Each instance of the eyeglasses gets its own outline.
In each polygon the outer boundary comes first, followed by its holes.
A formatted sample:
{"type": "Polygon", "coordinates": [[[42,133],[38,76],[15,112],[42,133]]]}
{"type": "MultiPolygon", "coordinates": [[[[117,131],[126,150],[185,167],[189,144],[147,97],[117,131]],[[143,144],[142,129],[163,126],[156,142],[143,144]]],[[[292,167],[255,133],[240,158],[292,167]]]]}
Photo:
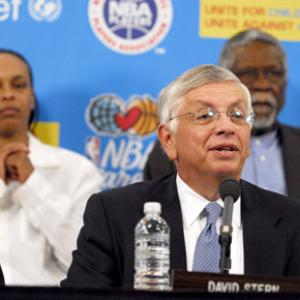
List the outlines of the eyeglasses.
{"type": "Polygon", "coordinates": [[[177,118],[186,118],[192,121],[194,124],[204,126],[215,124],[215,122],[219,120],[221,113],[225,113],[230,120],[235,124],[241,126],[245,125],[249,125],[252,126],[253,122],[254,114],[252,113],[246,115],[242,110],[238,108],[234,108],[226,112],[220,112],[210,107],[201,110],[197,112],[190,112],[182,114],[169,118],[168,121],[171,121],[177,118]]]}
{"type": "Polygon", "coordinates": [[[265,79],[272,83],[276,83],[281,80],[283,79],[285,74],[283,70],[271,68],[262,69],[252,68],[247,68],[247,69],[235,71],[234,72],[237,76],[243,82],[252,83],[255,81],[259,78],[259,73],[262,72],[265,79]]]}

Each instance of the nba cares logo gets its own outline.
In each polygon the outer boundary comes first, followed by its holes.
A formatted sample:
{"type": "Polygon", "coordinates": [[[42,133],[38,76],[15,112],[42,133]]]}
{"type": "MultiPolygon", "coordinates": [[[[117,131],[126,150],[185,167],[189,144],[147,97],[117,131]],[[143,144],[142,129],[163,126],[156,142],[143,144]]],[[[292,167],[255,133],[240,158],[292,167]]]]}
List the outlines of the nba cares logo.
{"type": "Polygon", "coordinates": [[[86,111],[86,120],[88,125],[95,133],[115,136],[125,134],[144,136],[154,132],[158,123],[157,106],[155,102],[148,95],[140,96],[134,95],[126,103],[120,96],[113,94],[101,94],[91,99],[90,103],[86,111]]]}
{"type": "Polygon", "coordinates": [[[104,45],[117,52],[124,54],[139,54],[150,50],[163,40],[170,28],[172,21],[172,5],[171,0],[90,0],[88,10],[90,25],[96,36],[104,45]]]}

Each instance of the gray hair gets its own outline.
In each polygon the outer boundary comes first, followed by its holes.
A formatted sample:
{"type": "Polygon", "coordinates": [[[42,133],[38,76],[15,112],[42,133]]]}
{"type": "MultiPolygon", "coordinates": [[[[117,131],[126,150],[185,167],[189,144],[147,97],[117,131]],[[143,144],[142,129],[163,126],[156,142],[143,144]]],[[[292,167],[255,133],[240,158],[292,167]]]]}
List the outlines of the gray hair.
{"type": "Polygon", "coordinates": [[[172,123],[168,123],[169,119],[177,112],[184,100],[184,96],[193,89],[212,83],[223,82],[236,82],[245,93],[247,100],[248,114],[253,112],[251,101],[251,97],[249,91],[245,85],[241,83],[237,76],[230,71],[215,65],[206,64],[198,66],[187,71],[177,78],[161,91],[158,101],[158,110],[161,124],[162,123],[168,124],[171,131],[176,131],[177,119],[173,119],[172,123]]]}
{"type": "Polygon", "coordinates": [[[257,41],[265,43],[272,45],[276,47],[282,56],[284,71],[284,76],[285,82],[287,79],[287,59],[284,50],[279,41],[275,37],[270,34],[265,32],[258,29],[247,29],[249,30],[242,31],[238,33],[229,39],[225,44],[221,52],[219,60],[219,65],[227,69],[232,70],[235,60],[234,49],[239,46],[244,46],[253,42],[257,41]]]}

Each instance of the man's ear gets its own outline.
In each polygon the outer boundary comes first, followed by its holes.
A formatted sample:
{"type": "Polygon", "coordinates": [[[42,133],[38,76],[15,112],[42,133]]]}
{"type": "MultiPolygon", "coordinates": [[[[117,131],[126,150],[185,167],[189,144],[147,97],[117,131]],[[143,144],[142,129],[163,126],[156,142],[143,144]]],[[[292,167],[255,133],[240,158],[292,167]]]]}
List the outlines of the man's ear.
{"type": "Polygon", "coordinates": [[[176,145],[174,137],[174,133],[165,125],[167,124],[159,124],[158,128],[157,129],[157,134],[162,147],[163,147],[165,153],[166,153],[170,160],[171,160],[175,161],[177,158],[177,152],[176,145]]]}

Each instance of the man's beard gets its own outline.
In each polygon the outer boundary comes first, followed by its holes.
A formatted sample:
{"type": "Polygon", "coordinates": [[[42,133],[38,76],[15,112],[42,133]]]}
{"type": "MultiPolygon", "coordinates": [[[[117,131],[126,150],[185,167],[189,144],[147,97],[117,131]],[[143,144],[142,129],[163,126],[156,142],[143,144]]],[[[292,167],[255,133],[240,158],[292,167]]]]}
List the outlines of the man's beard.
{"type": "Polygon", "coordinates": [[[255,115],[254,119],[253,128],[255,130],[266,130],[271,128],[274,124],[276,120],[277,112],[277,101],[274,96],[270,95],[263,99],[259,92],[255,92],[251,95],[252,99],[252,104],[254,111],[255,115]],[[255,108],[255,106],[260,104],[261,105],[265,105],[265,109],[264,107],[265,112],[261,111],[259,113],[258,109],[260,108],[255,108]]]}

